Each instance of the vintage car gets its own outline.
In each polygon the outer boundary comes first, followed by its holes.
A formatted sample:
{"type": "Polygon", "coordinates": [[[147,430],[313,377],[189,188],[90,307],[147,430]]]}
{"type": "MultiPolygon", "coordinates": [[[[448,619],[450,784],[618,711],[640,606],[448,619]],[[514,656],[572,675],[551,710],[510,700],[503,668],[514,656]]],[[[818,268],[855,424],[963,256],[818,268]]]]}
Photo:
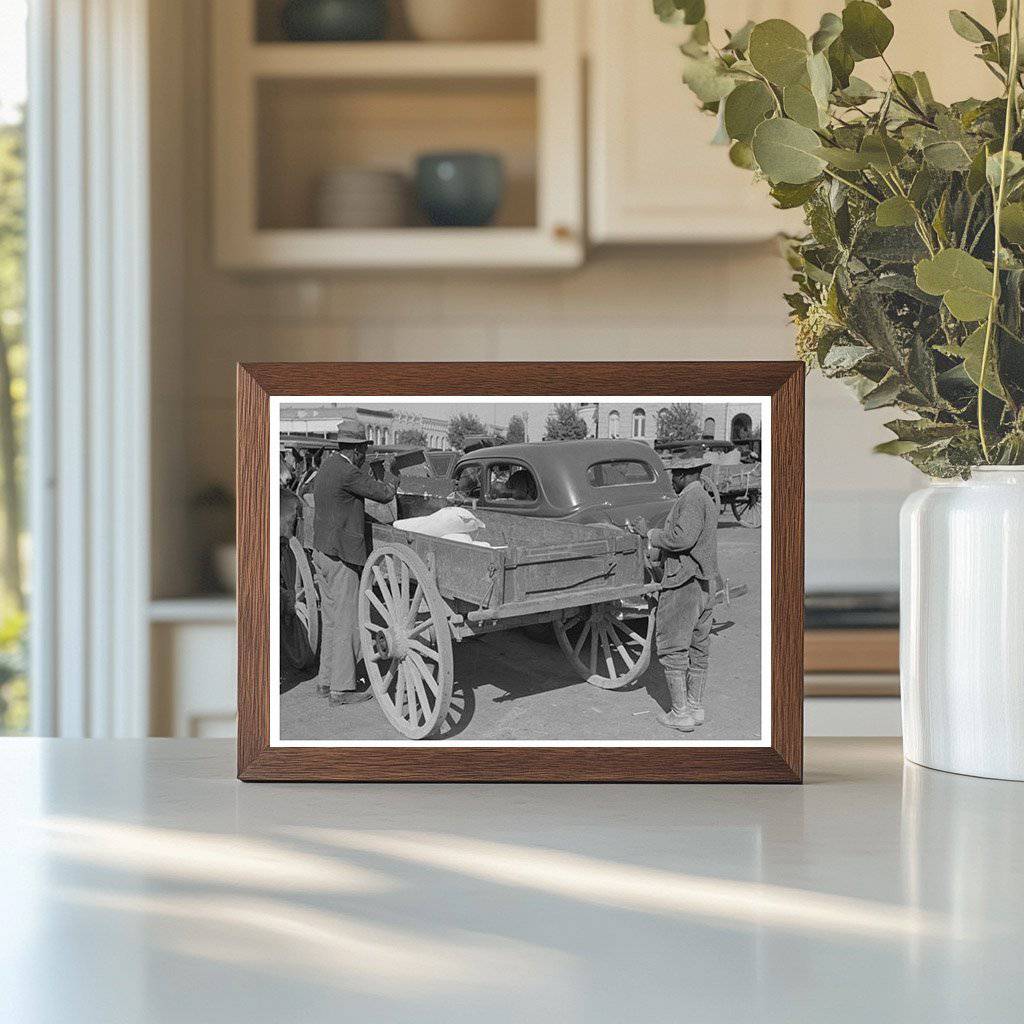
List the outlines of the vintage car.
{"type": "Polygon", "coordinates": [[[443,498],[435,487],[416,494],[416,487],[403,488],[398,500],[401,515],[418,515],[447,503],[462,503],[517,515],[588,524],[603,524],[621,527],[644,520],[648,527],[662,525],[675,498],[668,472],[656,452],[640,441],[591,439],[512,444],[480,449],[464,455],[453,465],[443,498]]]}

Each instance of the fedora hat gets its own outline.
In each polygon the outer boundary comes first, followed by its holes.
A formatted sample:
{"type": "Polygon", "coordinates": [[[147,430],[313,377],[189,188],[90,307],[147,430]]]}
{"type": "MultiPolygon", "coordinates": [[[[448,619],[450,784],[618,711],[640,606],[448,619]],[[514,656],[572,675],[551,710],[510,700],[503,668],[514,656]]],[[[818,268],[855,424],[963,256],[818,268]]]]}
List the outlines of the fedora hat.
{"type": "Polygon", "coordinates": [[[364,431],[357,420],[352,418],[345,418],[338,423],[337,432],[337,441],[339,445],[369,444],[369,440],[366,436],[364,431]]]}
{"type": "Polygon", "coordinates": [[[673,455],[664,461],[666,468],[671,471],[678,470],[698,470],[712,465],[706,455],[692,456],[673,455]]]}

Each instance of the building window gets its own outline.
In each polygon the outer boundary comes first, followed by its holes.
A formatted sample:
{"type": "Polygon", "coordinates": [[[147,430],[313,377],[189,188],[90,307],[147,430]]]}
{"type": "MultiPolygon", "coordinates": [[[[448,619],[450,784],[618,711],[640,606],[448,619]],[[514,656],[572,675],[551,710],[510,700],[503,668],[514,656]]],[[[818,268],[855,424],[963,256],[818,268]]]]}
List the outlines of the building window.
{"type": "Polygon", "coordinates": [[[633,438],[644,438],[646,434],[646,414],[644,408],[638,408],[633,411],[632,418],[632,434],[633,438]]]}
{"type": "Polygon", "coordinates": [[[703,438],[714,438],[715,434],[716,423],[714,417],[707,417],[704,422],[703,429],[703,438]]]}
{"type": "Polygon", "coordinates": [[[609,415],[608,420],[608,436],[616,440],[620,435],[620,417],[618,412],[613,410],[609,415]]]}
{"type": "Polygon", "coordinates": [[[739,414],[733,417],[730,432],[732,441],[735,442],[748,439],[752,436],[752,421],[750,416],[746,414],[739,414]]]}

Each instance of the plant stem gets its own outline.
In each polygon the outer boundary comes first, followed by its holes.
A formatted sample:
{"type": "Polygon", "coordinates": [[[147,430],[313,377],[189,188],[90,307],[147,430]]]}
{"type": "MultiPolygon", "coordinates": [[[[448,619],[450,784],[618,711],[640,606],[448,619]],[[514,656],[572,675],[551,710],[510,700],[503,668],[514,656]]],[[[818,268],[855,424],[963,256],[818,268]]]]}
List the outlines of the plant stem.
{"type": "Polygon", "coordinates": [[[878,198],[859,185],[835,174],[827,168],[822,169],[824,173],[835,180],[853,189],[863,195],[875,204],[879,202],[878,198]]]}
{"type": "Polygon", "coordinates": [[[1006,98],[1006,108],[1002,148],[1000,156],[1000,174],[994,209],[994,237],[993,270],[990,304],[979,373],[977,413],[980,441],[985,462],[992,463],[984,421],[984,388],[994,326],[997,319],[1001,246],[1001,215],[1005,197],[1007,162],[1016,107],[1017,76],[1019,60],[1019,26],[1020,0],[1010,0],[1009,21],[1010,48],[1009,69],[1006,98]]]}

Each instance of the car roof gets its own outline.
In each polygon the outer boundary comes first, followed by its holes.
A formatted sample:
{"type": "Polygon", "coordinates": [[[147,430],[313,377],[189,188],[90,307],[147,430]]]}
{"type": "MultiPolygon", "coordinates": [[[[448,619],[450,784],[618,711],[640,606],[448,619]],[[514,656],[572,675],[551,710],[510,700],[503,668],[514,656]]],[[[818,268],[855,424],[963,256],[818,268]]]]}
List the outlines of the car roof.
{"type": "Polygon", "coordinates": [[[535,464],[539,467],[568,462],[589,465],[601,460],[632,458],[654,463],[660,461],[653,449],[643,442],[626,439],[581,439],[570,440],[515,443],[475,450],[465,455],[464,459],[497,458],[512,460],[516,459],[535,464]]]}

